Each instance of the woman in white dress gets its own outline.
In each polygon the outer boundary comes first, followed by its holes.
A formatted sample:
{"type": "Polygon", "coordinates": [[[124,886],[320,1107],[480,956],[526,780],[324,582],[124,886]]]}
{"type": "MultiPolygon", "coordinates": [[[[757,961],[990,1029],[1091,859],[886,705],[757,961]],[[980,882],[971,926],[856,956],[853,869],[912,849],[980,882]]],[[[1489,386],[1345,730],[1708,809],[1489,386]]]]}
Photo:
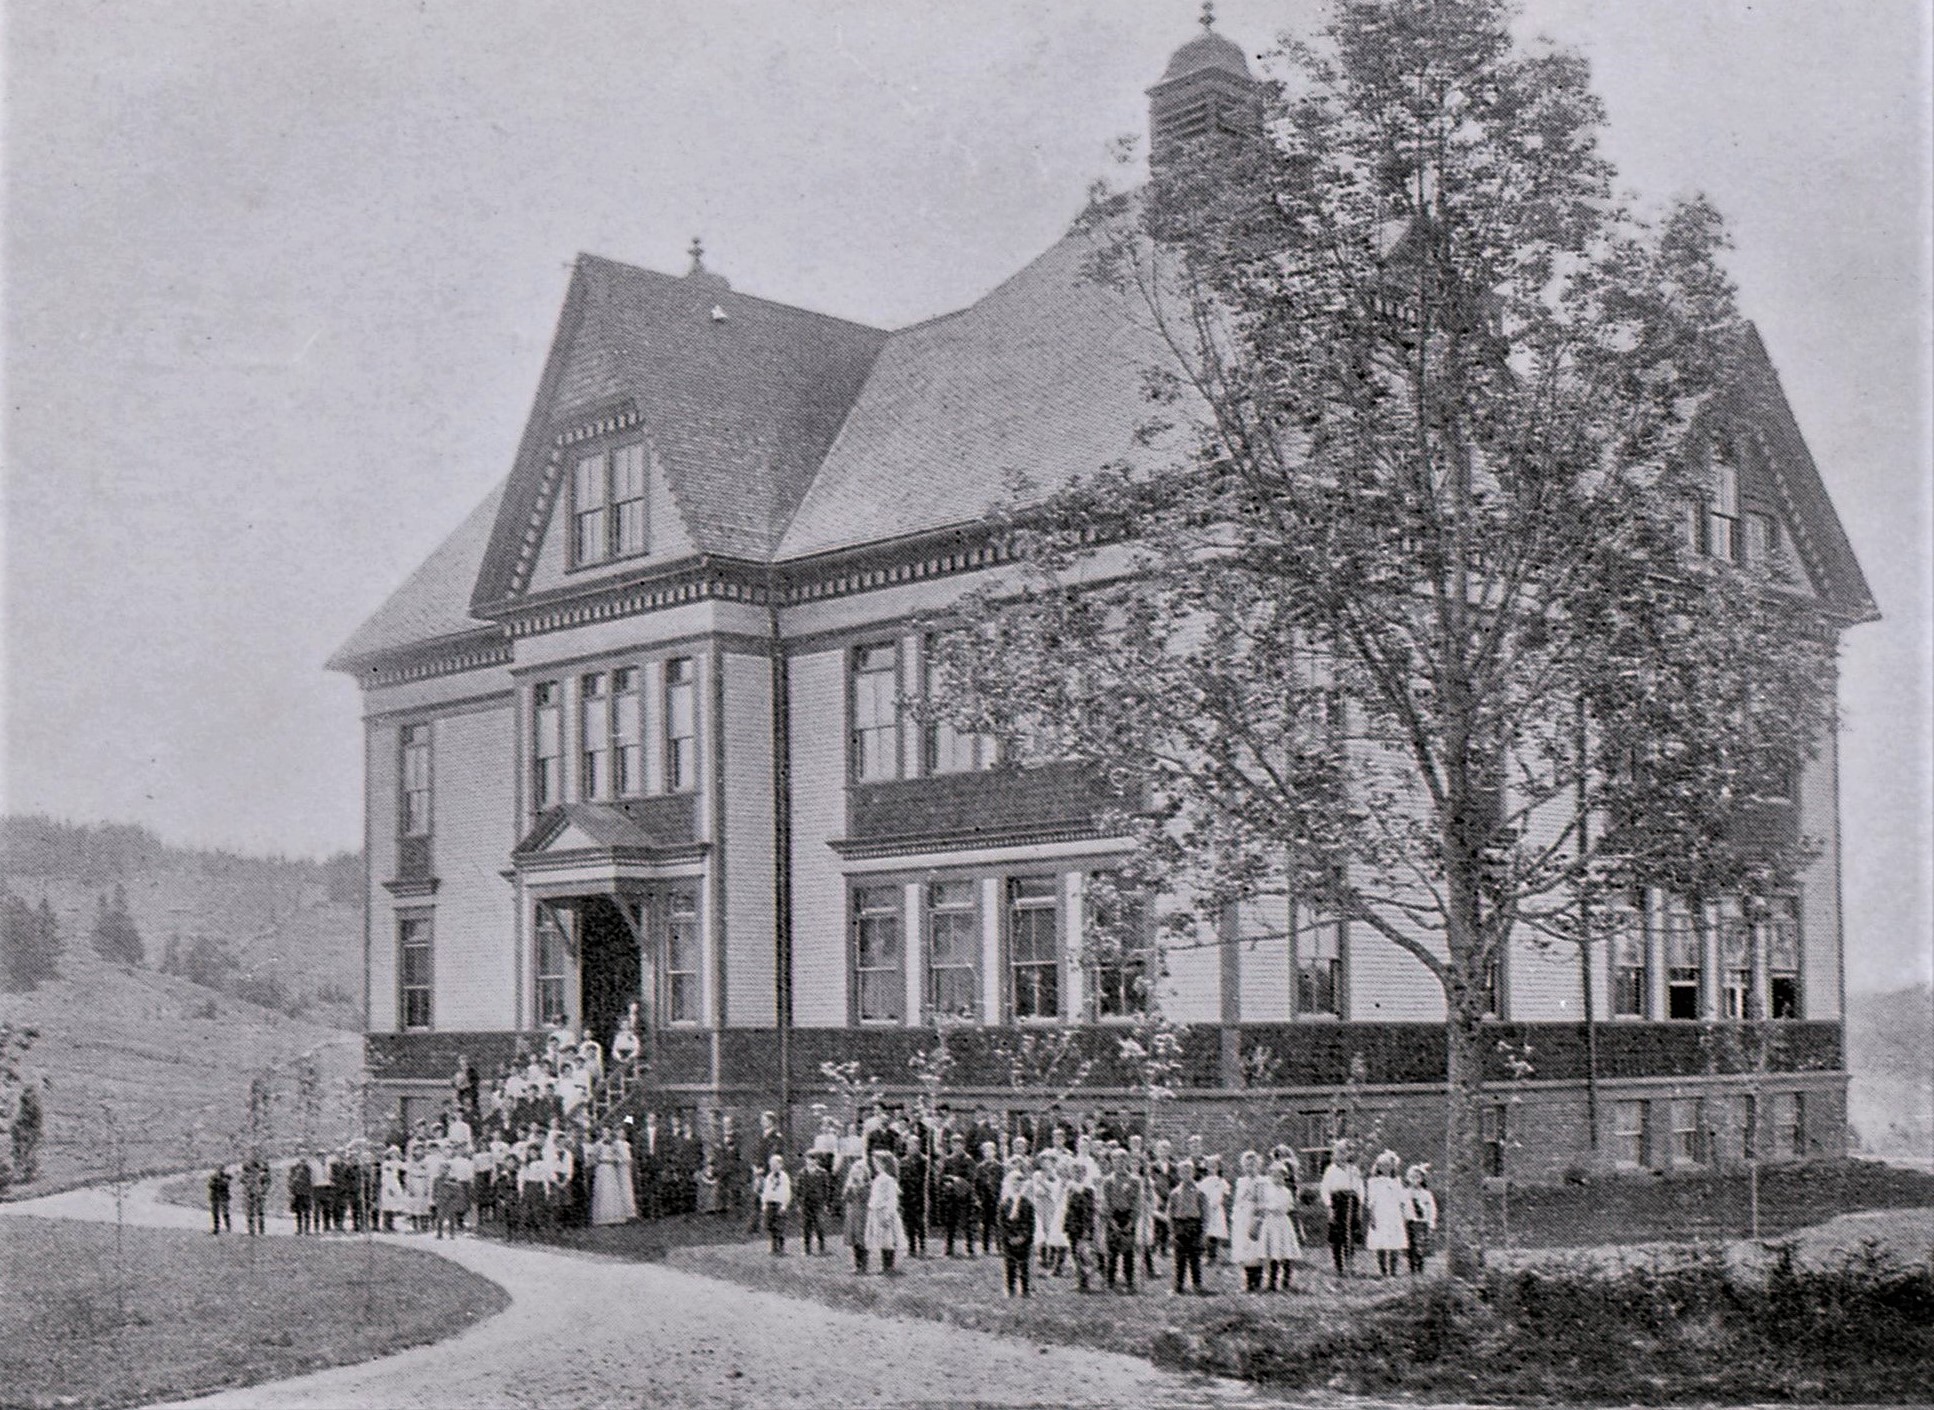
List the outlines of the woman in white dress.
{"type": "Polygon", "coordinates": [[[1219,1153],[1206,1156],[1206,1171],[1196,1182],[1203,1199],[1204,1217],[1204,1241],[1208,1263],[1215,1264],[1220,1249],[1229,1243],[1230,1231],[1228,1204],[1231,1186],[1222,1173],[1222,1162],[1219,1153]]]}
{"type": "Polygon", "coordinates": [[[1239,1172],[1234,1188],[1230,1220],[1230,1241],[1231,1259],[1242,1271],[1246,1290],[1253,1292],[1261,1291],[1263,1257],[1260,1239],[1260,1209],[1261,1162],[1258,1152],[1251,1150],[1242,1153],[1239,1162],[1239,1172]]]}
{"type": "Polygon", "coordinates": [[[1261,1212],[1261,1256],[1267,1268],[1267,1290],[1277,1291],[1279,1284],[1282,1291],[1289,1291],[1293,1262],[1301,1251],[1291,1215],[1295,1197],[1288,1163],[1279,1160],[1271,1168],[1268,1180],[1259,1186],[1259,1201],[1261,1212]]]}
{"type": "Polygon", "coordinates": [[[888,1150],[875,1150],[873,1157],[875,1171],[868,1200],[865,1242],[869,1252],[878,1253],[882,1274],[894,1274],[896,1257],[904,1256],[910,1246],[901,1213],[897,1158],[888,1150]]]}
{"type": "Polygon", "coordinates": [[[408,1215],[413,1231],[424,1232],[431,1207],[431,1176],[429,1154],[425,1141],[412,1141],[408,1162],[404,1172],[405,1195],[404,1212],[408,1215]]]}
{"type": "Polygon", "coordinates": [[[1045,1234],[1041,1241],[1047,1267],[1054,1276],[1060,1276],[1065,1269],[1070,1249],[1070,1241],[1066,1227],[1067,1198],[1070,1187],[1072,1157],[1049,1153],[1044,1157],[1046,1182],[1045,1219],[1045,1234]]]}
{"type": "Polygon", "coordinates": [[[382,1228],[386,1232],[394,1232],[397,1215],[408,1215],[408,1199],[405,1181],[406,1164],[400,1147],[393,1144],[387,1148],[380,1168],[379,1207],[382,1228]]]}
{"type": "Polygon", "coordinates": [[[614,1138],[608,1128],[604,1128],[584,1147],[584,1160],[592,1171],[591,1224],[598,1227],[625,1223],[628,1217],[624,1195],[628,1182],[620,1163],[618,1149],[623,1143],[614,1138]]]}
{"type": "Polygon", "coordinates": [[[1408,1241],[1406,1225],[1407,1200],[1405,1190],[1398,1177],[1399,1159],[1395,1152],[1387,1150],[1376,1158],[1365,1188],[1366,1247],[1375,1253],[1379,1277],[1388,1277],[1398,1272],[1400,1255],[1406,1251],[1408,1241]]]}

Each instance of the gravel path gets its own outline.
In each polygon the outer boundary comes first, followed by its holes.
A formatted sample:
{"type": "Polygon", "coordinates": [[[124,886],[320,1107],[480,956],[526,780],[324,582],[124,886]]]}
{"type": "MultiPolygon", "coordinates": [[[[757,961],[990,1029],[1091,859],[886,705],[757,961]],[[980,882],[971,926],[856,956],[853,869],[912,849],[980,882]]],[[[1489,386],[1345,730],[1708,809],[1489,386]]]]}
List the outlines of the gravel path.
{"type": "MultiPolygon", "coordinates": [[[[1136,1358],[1075,1348],[1049,1347],[929,1322],[874,1317],[746,1289],[671,1268],[468,1238],[441,1242],[396,1236],[393,1241],[433,1250],[502,1285],[512,1298],[508,1311],[447,1341],[374,1361],[188,1401],[195,1406],[282,1410],[380,1406],[387,1410],[485,1410],[489,1407],[746,1406],[1134,1406],[1138,1410],[1201,1406],[1253,1406],[1260,1400],[1248,1387],[1165,1373],[1136,1358]]],[[[112,1221],[113,1195],[91,1188],[1,1207],[8,1214],[112,1221]]],[[[128,1221],[159,1227],[205,1228],[205,1215],[159,1201],[157,1179],[130,1187],[125,1207],[128,1221]]]]}

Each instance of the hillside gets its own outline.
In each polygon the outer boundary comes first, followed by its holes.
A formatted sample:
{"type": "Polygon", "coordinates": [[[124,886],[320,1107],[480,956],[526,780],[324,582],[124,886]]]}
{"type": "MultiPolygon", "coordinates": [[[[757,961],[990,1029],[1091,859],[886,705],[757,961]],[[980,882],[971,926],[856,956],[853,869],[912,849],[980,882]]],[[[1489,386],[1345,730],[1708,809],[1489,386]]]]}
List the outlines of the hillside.
{"type": "Polygon", "coordinates": [[[110,1173],[114,1164],[106,1111],[112,1111],[129,1170],[196,1165],[231,1154],[249,1127],[249,1089],[259,1075],[267,1096],[259,1128],[270,1143],[283,1148],[305,1134],[341,1139],[347,1134],[361,1058],[358,1036],[238,1001],[182,979],[102,961],[83,941],[61,954],[60,977],[25,994],[0,994],[0,1023],[39,1029],[26,1065],[43,1083],[47,1117],[39,1180],[14,1192],[29,1195],[110,1173]],[[313,1054],[317,1076],[305,1083],[299,1058],[313,1054]]]}
{"type": "Polygon", "coordinates": [[[0,818],[0,888],[36,907],[45,899],[56,917],[65,955],[85,949],[102,907],[121,897],[145,951],[145,966],[160,969],[172,951],[179,959],[167,967],[210,985],[337,1028],[359,1029],[362,955],[360,858],[346,853],[326,861],[242,856],[235,853],[170,846],[141,826],[78,826],[40,817],[0,818]],[[193,951],[208,962],[191,971],[178,960],[193,951]]]}
{"type": "Polygon", "coordinates": [[[1849,1118],[1862,1150],[1888,1158],[1934,1162],[1934,991],[1922,985],[1878,994],[1849,994],[1847,1031],[1849,1066],[1853,1076],[1849,1100],[1849,1118]]]}

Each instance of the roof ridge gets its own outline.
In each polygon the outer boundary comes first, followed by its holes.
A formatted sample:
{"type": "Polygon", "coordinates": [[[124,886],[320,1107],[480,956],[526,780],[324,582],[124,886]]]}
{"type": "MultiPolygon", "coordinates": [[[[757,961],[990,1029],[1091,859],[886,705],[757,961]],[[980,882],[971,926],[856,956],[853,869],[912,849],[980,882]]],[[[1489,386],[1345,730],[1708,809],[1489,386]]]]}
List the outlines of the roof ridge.
{"type": "MultiPolygon", "coordinates": [[[[805,306],[742,291],[736,288],[705,285],[706,289],[717,299],[730,298],[757,304],[768,308],[844,325],[863,332],[891,335],[894,330],[805,306]]],[[[675,274],[581,250],[576,258],[580,261],[593,261],[633,275],[644,276],[681,288],[687,287],[686,276],[675,274]]]]}

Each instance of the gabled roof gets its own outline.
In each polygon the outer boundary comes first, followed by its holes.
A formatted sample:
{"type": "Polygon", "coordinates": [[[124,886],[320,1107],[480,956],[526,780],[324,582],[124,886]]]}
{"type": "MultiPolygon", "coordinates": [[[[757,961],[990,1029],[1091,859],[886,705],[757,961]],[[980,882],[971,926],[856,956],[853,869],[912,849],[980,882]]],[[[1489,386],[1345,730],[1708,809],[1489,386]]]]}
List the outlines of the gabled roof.
{"type": "Polygon", "coordinates": [[[1133,432],[1157,410],[1146,397],[1146,368],[1175,362],[1136,297],[1088,278],[1084,268],[1096,248],[1091,237],[1078,228],[969,308],[892,334],[778,549],[781,560],[977,521],[1006,499],[1009,472],[1022,472],[1037,492],[1050,493],[1074,477],[1138,454],[1133,432]]]}
{"type": "Polygon", "coordinates": [[[330,670],[354,671],[361,662],[400,650],[473,633],[495,633],[498,629],[470,614],[471,593],[507,482],[501,480],[408,579],[344,642],[326,663],[330,670]]]}
{"type": "Polygon", "coordinates": [[[1822,597],[1850,623],[1878,620],[1880,615],[1869,586],[1782,387],[1780,380],[1756,326],[1748,324],[1737,378],[1726,401],[1734,420],[1757,436],[1774,463],[1774,469],[1791,500],[1802,552],[1819,572],[1822,597]]]}
{"type": "Polygon", "coordinates": [[[648,852],[679,845],[681,839],[660,837],[616,807],[593,803],[571,803],[558,806],[543,815],[513,850],[513,856],[525,857],[547,852],[595,851],[648,852]]]}
{"type": "Polygon", "coordinates": [[[734,292],[716,278],[671,276],[584,254],[579,258],[551,353],[477,581],[472,603],[483,613],[496,609],[522,589],[545,518],[552,512],[557,481],[551,450],[558,434],[617,406],[633,407],[662,465],[696,551],[759,560],[768,558],[846,415],[887,335],[882,330],[734,292]]]}

